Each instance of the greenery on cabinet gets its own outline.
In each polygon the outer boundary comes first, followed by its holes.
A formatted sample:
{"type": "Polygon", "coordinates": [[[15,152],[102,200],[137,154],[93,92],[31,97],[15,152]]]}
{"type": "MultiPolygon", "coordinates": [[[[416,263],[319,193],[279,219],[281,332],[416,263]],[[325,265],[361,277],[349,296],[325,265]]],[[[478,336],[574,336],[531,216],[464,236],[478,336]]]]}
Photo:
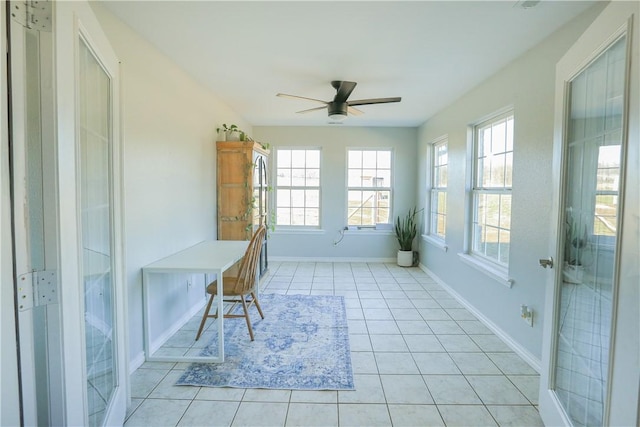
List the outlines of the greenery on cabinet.
{"type": "Polygon", "coordinates": [[[236,140],[234,134],[238,134],[238,141],[245,142],[245,141],[252,142],[257,142],[263,149],[267,150],[271,147],[269,143],[263,143],[255,140],[247,133],[241,129],[235,124],[227,125],[225,122],[221,127],[216,128],[216,133],[220,134],[222,131],[225,135],[221,141],[228,141],[236,140]]]}

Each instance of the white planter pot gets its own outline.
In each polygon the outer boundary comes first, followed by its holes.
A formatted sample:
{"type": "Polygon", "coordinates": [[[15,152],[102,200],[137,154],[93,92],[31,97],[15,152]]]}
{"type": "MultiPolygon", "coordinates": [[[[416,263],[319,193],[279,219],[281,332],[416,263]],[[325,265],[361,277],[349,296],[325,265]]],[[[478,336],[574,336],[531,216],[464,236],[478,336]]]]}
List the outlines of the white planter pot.
{"type": "Polygon", "coordinates": [[[405,251],[399,250],[397,253],[397,263],[399,266],[406,267],[411,267],[413,264],[413,251],[405,251]]]}

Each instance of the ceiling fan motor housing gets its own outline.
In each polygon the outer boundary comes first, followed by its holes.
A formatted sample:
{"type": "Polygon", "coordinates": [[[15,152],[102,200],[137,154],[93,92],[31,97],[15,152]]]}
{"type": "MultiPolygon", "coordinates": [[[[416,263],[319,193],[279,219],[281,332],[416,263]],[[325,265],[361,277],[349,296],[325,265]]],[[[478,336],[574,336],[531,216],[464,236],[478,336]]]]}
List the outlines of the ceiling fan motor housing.
{"type": "Polygon", "coordinates": [[[328,115],[331,116],[336,115],[340,115],[347,116],[348,103],[346,102],[338,102],[335,101],[328,103],[328,115]]]}

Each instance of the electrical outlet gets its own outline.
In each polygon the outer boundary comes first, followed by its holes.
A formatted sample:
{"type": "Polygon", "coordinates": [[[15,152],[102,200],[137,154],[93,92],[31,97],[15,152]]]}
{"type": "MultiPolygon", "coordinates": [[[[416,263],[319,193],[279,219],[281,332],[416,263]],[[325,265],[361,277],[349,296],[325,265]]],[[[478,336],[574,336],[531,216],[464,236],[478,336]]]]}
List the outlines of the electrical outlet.
{"type": "Polygon", "coordinates": [[[188,279],[187,279],[186,283],[187,287],[187,291],[190,291],[192,287],[192,279],[190,278],[188,279]]]}
{"type": "Polygon", "coordinates": [[[520,308],[520,314],[522,319],[531,327],[533,327],[533,310],[529,307],[528,306],[523,304],[520,308]]]}

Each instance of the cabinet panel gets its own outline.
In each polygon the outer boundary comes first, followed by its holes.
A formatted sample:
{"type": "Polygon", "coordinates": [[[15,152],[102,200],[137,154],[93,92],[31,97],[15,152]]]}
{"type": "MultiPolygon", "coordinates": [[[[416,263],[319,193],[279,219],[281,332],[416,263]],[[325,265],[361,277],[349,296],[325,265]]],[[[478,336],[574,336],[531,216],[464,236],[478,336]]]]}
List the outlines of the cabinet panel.
{"type": "MultiPolygon", "coordinates": [[[[256,227],[268,221],[267,207],[268,203],[267,162],[269,151],[264,149],[260,144],[250,141],[222,141],[217,143],[217,210],[218,240],[249,240],[256,227]]],[[[267,247],[265,239],[260,260],[260,276],[267,271],[267,247]]]]}

